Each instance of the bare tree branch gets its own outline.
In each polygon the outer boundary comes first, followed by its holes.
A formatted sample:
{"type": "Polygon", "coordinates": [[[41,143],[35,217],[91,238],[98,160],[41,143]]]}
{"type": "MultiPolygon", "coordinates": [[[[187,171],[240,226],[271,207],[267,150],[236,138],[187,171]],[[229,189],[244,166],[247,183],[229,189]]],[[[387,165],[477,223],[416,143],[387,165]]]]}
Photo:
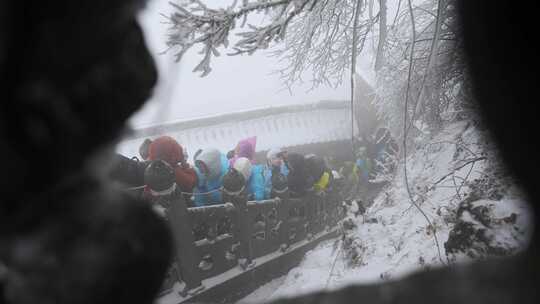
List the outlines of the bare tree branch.
{"type": "Polygon", "coordinates": [[[488,158],[484,157],[479,157],[467,161],[463,164],[457,167],[451,172],[447,174],[446,174],[437,180],[430,188],[430,189],[434,189],[435,186],[440,183],[453,174],[454,174],[454,172],[458,171],[468,165],[475,162],[485,160],[488,158]]]}
{"type": "Polygon", "coordinates": [[[225,9],[211,9],[199,0],[181,1],[179,3],[169,2],[175,11],[168,18],[170,26],[167,44],[170,49],[178,49],[175,55],[178,62],[194,45],[202,45],[201,53],[204,57],[195,68],[193,72],[201,72],[201,76],[207,75],[211,70],[210,64],[212,56],[220,56],[219,48],[227,48],[229,44],[229,37],[238,20],[242,20],[244,25],[250,13],[277,9],[278,13],[273,17],[269,25],[262,27],[249,26],[251,30],[239,34],[243,37],[233,48],[239,53],[254,51],[254,46],[261,49],[268,47],[269,43],[283,38],[286,28],[293,17],[299,14],[309,2],[314,2],[318,0],[270,0],[262,2],[243,1],[242,5],[238,8],[236,2],[231,6],[225,9]]]}

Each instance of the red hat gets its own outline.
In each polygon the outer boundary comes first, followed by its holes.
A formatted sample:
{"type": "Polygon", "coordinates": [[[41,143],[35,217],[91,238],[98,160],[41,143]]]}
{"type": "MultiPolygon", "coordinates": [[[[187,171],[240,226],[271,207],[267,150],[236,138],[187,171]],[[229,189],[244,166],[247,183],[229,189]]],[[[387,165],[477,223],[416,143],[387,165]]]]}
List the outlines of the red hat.
{"type": "Polygon", "coordinates": [[[155,160],[160,159],[165,161],[172,166],[176,166],[180,162],[184,162],[184,157],[183,150],[179,143],[173,138],[169,136],[161,136],[153,141],[150,145],[149,150],[149,160],[155,160]]]}

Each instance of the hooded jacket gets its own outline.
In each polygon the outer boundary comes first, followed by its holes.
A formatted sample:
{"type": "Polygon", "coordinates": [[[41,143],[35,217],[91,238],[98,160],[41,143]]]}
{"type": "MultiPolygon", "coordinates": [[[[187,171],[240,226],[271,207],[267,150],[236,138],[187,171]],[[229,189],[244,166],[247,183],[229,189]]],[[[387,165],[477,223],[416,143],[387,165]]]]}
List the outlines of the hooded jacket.
{"type": "Polygon", "coordinates": [[[227,161],[226,156],[216,149],[211,148],[209,149],[205,149],[199,154],[195,158],[196,169],[195,169],[198,181],[194,193],[194,202],[196,206],[202,206],[222,203],[222,196],[219,190],[222,186],[223,181],[223,177],[229,169],[229,165],[227,161]],[[202,166],[206,167],[208,172],[204,175],[201,169],[202,166]]]}
{"type": "Polygon", "coordinates": [[[305,161],[304,156],[298,153],[288,153],[287,162],[287,166],[289,170],[288,179],[288,184],[289,190],[298,196],[304,195],[308,187],[308,174],[306,174],[305,161]]]}
{"type": "Polygon", "coordinates": [[[324,172],[320,178],[315,182],[313,186],[315,191],[325,191],[328,187],[332,178],[331,177],[330,172],[324,172]]]}
{"type": "Polygon", "coordinates": [[[272,177],[275,172],[280,172],[283,176],[287,177],[289,173],[289,170],[284,161],[279,162],[280,158],[279,154],[283,152],[280,148],[276,148],[268,151],[267,156],[267,164],[264,168],[264,172],[263,173],[264,177],[265,191],[265,199],[271,199],[271,193],[273,185],[272,182],[272,177]]]}
{"type": "Polygon", "coordinates": [[[241,157],[244,157],[250,160],[252,164],[254,164],[254,160],[256,148],[256,143],[257,137],[255,136],[253,137],[247,138],[240,141],[238,143],[235,149],[234,155],[231,159],[229,164],[232,167],[237,159],[241,157]]]}
{"type": "Polygon", "coordinates": [[[308,187],[313,186],[315,190],[320,191],[324,191],[328,187],[330,180],[330,172],[327,167],[324,159],[313,154],[312,154],[305,157],[305,164],[308,177],[308,187]]]}
{"type": "Polygon", "coordinates": [[[263,168],[261,165],[252,165],[249,159],[242,157],[237,159],[234,165],[234,169],[238,171],[243,175],[246,182],[248,196],[250,200],[261,201],[265,199],[265,184],[263,168]]]}
{"type": "Polygon", "coordinates": [[[324,159],[313,154],[312,154],[305,156],[305,162],[306,172],[311,180],[315,181],[319,180],[326,170],[327,170],[326,165],[324,159]]]}
{"type": "Polygon", "coordinates": [[[161,136],[150,143],[148,150],[148,160],[156,160],[158,159],[163,160],[173,167],[179,163],[184,161],[183,149],[182,148],[175,139],[169,136],[161,136]]]}
{"type": "Polygon", "coordinates": [[[149,161],[162,160],[166,162],[174,169],[175,173],[176,183],[183,192],[192,192],[197,182],[197,175],[195,171],[185,160],[183,149],[181,145],[173,138],[168,136],[161,136],[150,143],[149,150],[149,161]]]}
{"type": "Polygon", "coordinates": [[[234,164],[233,168],[235,169],[243,175],[245,181],[249,180],[251,176],[251,163],[249,159],[243,157],[239,158],[238,158],[234,164]]]}
{"type": "Polygon", "coordinates": [[[372,163],[370,159],[368,158],[361,158],[361,157],[356,160],[356,166],[359,177],[361,177],[363,182],[367,182],[372,171],[372,163]]]}

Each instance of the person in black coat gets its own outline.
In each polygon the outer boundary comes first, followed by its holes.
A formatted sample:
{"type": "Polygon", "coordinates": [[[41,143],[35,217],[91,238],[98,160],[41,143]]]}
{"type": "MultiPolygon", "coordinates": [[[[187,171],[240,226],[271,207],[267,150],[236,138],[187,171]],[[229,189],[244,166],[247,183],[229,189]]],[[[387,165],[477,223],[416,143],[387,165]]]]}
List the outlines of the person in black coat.
{"type": "Polygon", "coordinates": [[[292,152],[288,152],[287,155],[286,164],[289,170],[288,181],[288,187],[292,197],[298,197],[303,196],[308,188],[309,188],[308,183],[309,175],[306,169],[305,158],[303,154],[292,152]]]}

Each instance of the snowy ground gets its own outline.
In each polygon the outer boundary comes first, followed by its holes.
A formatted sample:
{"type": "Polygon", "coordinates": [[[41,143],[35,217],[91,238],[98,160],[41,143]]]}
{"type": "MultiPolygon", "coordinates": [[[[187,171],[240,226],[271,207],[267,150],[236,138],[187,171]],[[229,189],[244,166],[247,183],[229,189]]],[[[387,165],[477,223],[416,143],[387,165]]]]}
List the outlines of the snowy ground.
{"type": "MultiPolygon", "coordinates": [[[[399,165],[398,172],[390,185],[383,190],[364,214],[353,218],[352,222],[357,226],[347,234],[353,242],[348,250],[343,248],[341,240],[329,241],[308,252],[299,266],[291,270],[288,275],[277,279],[263,286],[242,300],[242,303],[259,302],[306,293],[315,290],[339,288],[351,284],[396,279],[415,271],[487,256],[492,252],[475,243],[462,252],[446,255],[445,243],[458,222],[471,224],[476,229],[485,229],[488,243],[495,248],[504,248],[504,254],[511,254],[525,247],[532,231],[530,212],[517,191],[506,178],[501,178],[491,161],[495,156],[487,151],[482,151],[485,141],[475,129],[463,123],[455,123],[428,140],[417,140],[417,151],[409,156],[407,162],[409,184],[414,199],[427,216],[435,228],[429,225],[426,219],[419,210],[411,205],[404,181],[403,162],[399,165]],[[472,215],[472,209],[457,211],[464,202],[469,202],[471,207],[486,207],[481,210],[489,217],[489,224],[472,215]],[[438,251],[433,234],[435,229],[438,241],[438,251]],[[357,256],[351,258],[351,252],[355,252],[357,256]]],[[[460,234],[453,231],[454,237],[460,234]]]]}

